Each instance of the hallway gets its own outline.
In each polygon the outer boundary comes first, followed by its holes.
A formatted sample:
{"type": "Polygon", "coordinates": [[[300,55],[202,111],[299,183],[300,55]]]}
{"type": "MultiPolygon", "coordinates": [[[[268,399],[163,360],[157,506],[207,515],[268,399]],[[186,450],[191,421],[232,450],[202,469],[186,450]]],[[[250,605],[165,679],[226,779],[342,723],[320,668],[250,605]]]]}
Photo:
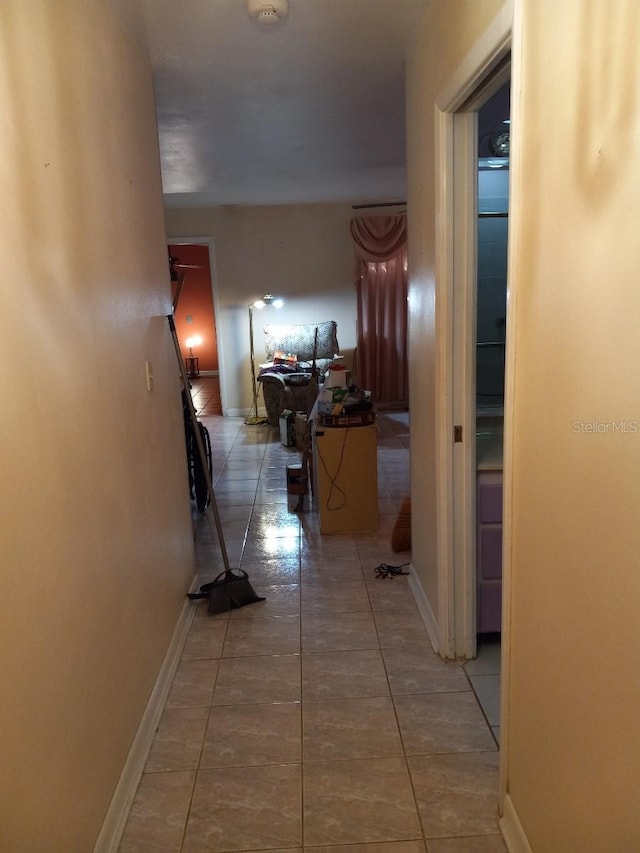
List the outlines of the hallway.
{"type": "MultiPolygon", "coordinates": [[[[410,553],[393,554],[389,537],[402,499],[409,494],[408,414],[378,413],[378,459],[380,530],[375,533],[321,537],[316,512],[290,513],[287,504],[285,465],[300,458],[295,449],[281,446],[277,430],[264,426],[245,427],[241,419],[211,417],[202,413],[211,434],[216,491],[231,565],[247,570],[253,588],[267,600],[220,616],[208,617],[205,603],[194,604],[195,617],[120,845],[120,853],[221,853],[225,851],[307,851],[365,853],[501,853],[505,850],[496,821],[498,766],[496,734],[479,705],[464,665],[442,662],[432,650],[405,577],[378,579],[374,569],[383,562],[398,566],[410,560],[410,553]]],[[[222,566],[209,512],[204,518],[194,517],[199,572],[202,583],[219,573],[222,566]]],[[[488,673],[477,660],[475,672],[488,673]]]]}

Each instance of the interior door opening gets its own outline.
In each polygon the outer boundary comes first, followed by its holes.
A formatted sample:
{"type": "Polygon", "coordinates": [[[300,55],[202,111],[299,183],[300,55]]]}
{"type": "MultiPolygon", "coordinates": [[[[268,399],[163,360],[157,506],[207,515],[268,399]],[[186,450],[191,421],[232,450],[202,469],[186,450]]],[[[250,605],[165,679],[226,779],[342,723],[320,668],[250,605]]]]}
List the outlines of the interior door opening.
{"type": "Polygon", "coordinates": [[[214,299],[213,274],[210,247],[207,243],[185,242],[169,242],[168,247],[171,271],[175,326],[187,374],[192,385],[192,397],[199,402],[200,415],[221,415],[223,411],[219,372],[219,356],[214,299]]]}
{"type": "Polygon", "coordinates": [[[509,172],[510,83],[506,82],[480,108],[478,114],[477,259],[476,290],[476,390],[476,556],[476,631],[478,635],[499,634],[501,630],[502,545],[502,482],[505,350],[506,341],[509,172]]]}

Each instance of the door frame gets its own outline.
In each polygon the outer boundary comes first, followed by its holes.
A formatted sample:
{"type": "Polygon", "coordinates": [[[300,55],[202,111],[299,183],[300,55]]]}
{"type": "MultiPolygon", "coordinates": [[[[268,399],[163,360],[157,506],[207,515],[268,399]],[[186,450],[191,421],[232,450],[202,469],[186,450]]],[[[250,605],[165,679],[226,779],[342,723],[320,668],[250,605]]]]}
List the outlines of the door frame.
{"type": "MultiPolygon", "coordinates": [[[[436,471],[438,546],[437,556],[441,655],[452,658],[471,658],[476,653],[475,506],[475,316],[471,316],[475,302],[476,280],[475,258],[476,252],[475,219],[477,187],[477,153],[475,133],[478,109],[491,95],[485,84],[496,79],[497,89],[505,80],[495,73],[514,50],[519,51],[520,28],[513,9],[519,14],[518,0],[508,0],[436,98],[436,270],[439,306],[437,346],[436,397],[436,432],[437,448],[436,471]],[[453,440],[453,425],[460,423],[468,440],[456,446],[453,440]],[[473,344],[473,367],[465,359],[473,344]]],[[[507,525],[503,532],[503,602],[501,656],[501,730],[499,806],[501,830],[511,837],[517,821],[510,818],[507,774],[509,697],[510,627],[509,603],[511,574],[509,513],[505,513],[507,525]]],[[[512,449],[511,420],[512,375],[515,329],[507,319],[505,362],[505,431],[503,457],[508,475],[512,449]]],[[[513,240],[510,236],[508,266],[510,279],[507,314],[513,316],[515,304],[511,271],[515,265],[513,240]]],[[[518,91],[518,67],[510,62],[506,67],[511,76],[512,92],[518,91]]],[[[504,507],[510,507],[511,485],[509,475],[504,478],[504,507]]],[[[514,108],[510,119],[514,126],[514,108]]],[[[509,154],[513,166],[514,151],[509,154]]]]}
{"type": "Polygon", "coordinates": [[[438,282],[439,318],[437,388],[436,397],[438,524],[438,581],[441,652],[445,658],[473,658],[476,653],[475,504],[476,473],[475,468],[475,370],[476,316],[477,110],[509,77],[514,4],[510,2],[504,6],[439,93],[435,103],[436,115],[436,273],[438,282]],[[454,426],[462,426],[462,442],[454,442],[454,426]]]}

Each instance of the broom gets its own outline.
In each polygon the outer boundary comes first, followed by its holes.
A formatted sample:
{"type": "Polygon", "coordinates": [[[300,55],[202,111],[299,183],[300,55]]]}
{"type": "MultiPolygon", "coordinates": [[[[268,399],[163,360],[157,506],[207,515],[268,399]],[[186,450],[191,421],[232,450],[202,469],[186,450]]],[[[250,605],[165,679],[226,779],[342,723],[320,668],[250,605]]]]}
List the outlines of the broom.
{"type": "Polygon", "coordinates": [[[247,573],[243,570],[231,571],[223,531],[203,442],[192,399],[179,345],[173,315],[167,316],[182,380],[185,389],[188,408],[198,453],[210,498],[210,506],[214,519],[223,561],[224,569],[213,581],[202,585],[197,593],[188,593],[189,599],[208,599],[208,612],[213,615],[242,607],[266,599],[257,595],[251,586],[247,573]]]}

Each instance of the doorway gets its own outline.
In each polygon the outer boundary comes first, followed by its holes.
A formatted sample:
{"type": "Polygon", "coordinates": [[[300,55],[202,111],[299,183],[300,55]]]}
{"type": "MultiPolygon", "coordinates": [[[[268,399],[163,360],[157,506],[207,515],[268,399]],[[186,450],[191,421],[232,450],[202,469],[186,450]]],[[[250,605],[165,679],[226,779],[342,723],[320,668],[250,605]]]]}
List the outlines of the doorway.
{"type": "MultiPolygon", "coordinates": [[[[513,31],[513,10],[506,7],[479,38],[445,82],[436,99],[436,165],[435,210],[437,222],[435,268],[439,302],[437,318],[441,332],[437,337],[438,381],[436,388],[436,418],[438,530],[437,571],[438,591],[437,621],[433,627],[441,656],[469,661],[470,675],[481,675],[477,668],[476,507],[476,369],[478,197],[478,125],[480,108],[503,86],[511,80],[511,47],[513,31]]],[[[508,719],[509,608],[502,615],[499,667],[502,672],[497,722],[508,719]]],[[[510,360],[515,333],[512,323],[505,344],[506,392],[504,457],[508,467],[511,453],[510,413],[509,404],[512,372],[510,360]]],[[[494,733],[499,737],[501,757],[500,810],[504,799],[508,728],[494,733]]],[[[509,595],[509,530],[507,517],[503,583],[506,601],[509,595]]],[[[505,506],[509,506],[510,484],[508,475],[504,482],[505,506]]],[[[510,87],[518,92],[517,79],[510,87]]],[[[511,296],[508,312],[514,309],[511,296]]],[[[518,153],[510,148],[510,157],[518,153]]],[[[512,272],[513,257],[508,260],[512,272]]]]}
{"type": "Polygon", "coordinates": [[[502,538],[503,451],[506,330],[510,129],[510,81],[506,81],[478,110],[477,231],[476,255],[477,271],[475,284],[476,306],[475,424],[476,474],[474,485],[476,551],[475,568],[476,598],[476,658],[466,664],[467,675],[498,743],[500,736],[500,687],[502,608],[502,538]]]}
{"type": "MultiPolygon", "coordinates": [[[[438,394],[439,467],[442,473],[439,500],[442,510],[439,521],[442,541],[438,567],[440,596],[439,625],[441,655],[451,658],[475,659],[477,650],[478,594],[476,571],[478,551],[478,535],[476,513],[477,485],[477,360],[478,198],[479,115],[481,108],[510,81],[509,37],[506,37],[491,59],[479,66],[470,58],[469,69],[463,68],[444,93],[439,105],[438,147],[442,174],[435,205],[445,226],[440,230],[437,259],[437,275],[441,283],[440,294],[442,333],[439,353],[442,364],[443,382],[438,394]]],[[[501,502],[495,488],[492,503],[501,502]]]]}
{"type": "Polygon", "coordinates": [[[480,637],[501,633],[502,542],[502,487],[507,288],[510,117],[510,82],[507,82],[478,110],[477,261],[476,290],[476,424],[476,581],[477,585],[476,632],[480,637]]]}
{"type": "Polygon", "coordinates": [[[172,274],[172,296],[176,329],[192,390],[193,400],[201,415],[222,415],[224,408],[219,366],[220,362],[217,326],[216,293],[214,285],[214,268],[211,241],[182,238],[169,240],[168,248],[172,274]]]}

